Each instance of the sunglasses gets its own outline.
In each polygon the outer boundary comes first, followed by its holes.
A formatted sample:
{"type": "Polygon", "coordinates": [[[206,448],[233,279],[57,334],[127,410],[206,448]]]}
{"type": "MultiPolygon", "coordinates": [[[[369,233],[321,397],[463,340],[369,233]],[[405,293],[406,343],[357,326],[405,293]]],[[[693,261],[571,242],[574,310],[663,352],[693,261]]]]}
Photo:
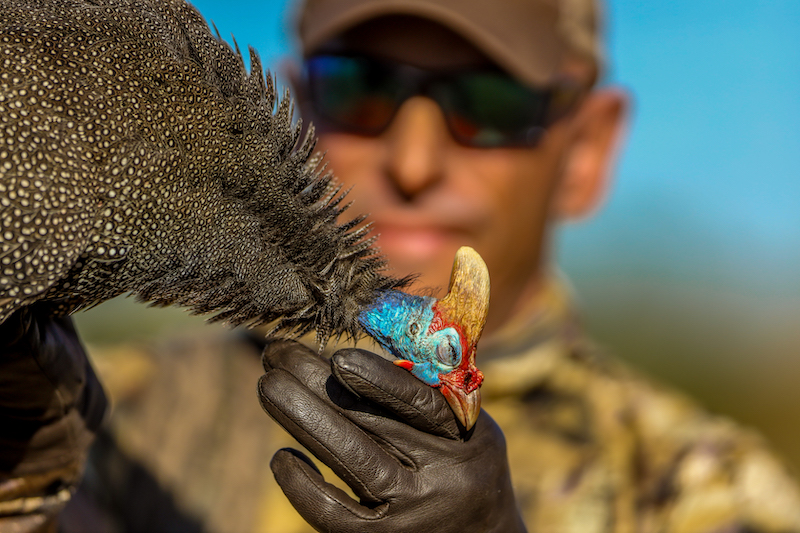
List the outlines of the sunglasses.
{"type": "Polygon", "coordinates": [[[361,56],[333,55],[315,55],[306,59],[304,66],[306,88],[320,127],[369,136],[379,136],[390,124],[404,101],[415,95],[424,95],[434,100],[442,109],[449,131],[459,144],[474,147],[499,147],[532,146],[538,142],[548,127],[571,111],[584,93],[584,87],[571,80],[564,80],[550,87],[537,89],[524,85],[499,69],[477,69],[448,72],[431,71],[407,65],[361,56]]]}

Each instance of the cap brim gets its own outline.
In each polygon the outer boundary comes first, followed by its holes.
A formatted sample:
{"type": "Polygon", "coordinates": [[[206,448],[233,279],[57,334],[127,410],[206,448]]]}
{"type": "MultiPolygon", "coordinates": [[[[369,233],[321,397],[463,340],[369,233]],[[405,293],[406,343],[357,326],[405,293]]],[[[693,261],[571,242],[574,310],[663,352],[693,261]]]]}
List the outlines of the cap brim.
{"type": "Polygon", "coordinates": [[[300,35],[305,56],[313,53],[330,40],[353,28],[376,18],[395,15],[415,16],[438,23],[463,37],[500,66],[522,81],[532,85],[542,85],[550,82],[556,77],[563,62],[565,47],[558,29],[558,12],[551,4],[543,1],[520,2],[507,5],[507,10],[499,10],[492,2],[452,0],[338,0],[326,2],[313,2],[306,6],[300,28],[300,35]],[[524,9],[524,13],[514,16],[514,9],[524,9]]]}

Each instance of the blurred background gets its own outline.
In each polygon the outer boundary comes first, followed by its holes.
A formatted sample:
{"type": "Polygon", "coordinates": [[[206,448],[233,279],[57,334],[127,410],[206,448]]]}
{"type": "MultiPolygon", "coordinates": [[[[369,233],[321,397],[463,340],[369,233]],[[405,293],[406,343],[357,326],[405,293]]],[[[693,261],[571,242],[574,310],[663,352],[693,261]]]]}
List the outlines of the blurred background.
{"type": "MultiPolygon", "coordinates": [[[[607,15],[609,70],[605,83],[622,85],[632,94],[635,102],[629,135],[607,206],[591,220],[562,229],[558,246],[558,262],[575,284],[590,332],[611,350],[657,379],[683,389],[711,409],[759,429],[800,474],[800,126],[800,3],[795,0],[659,0],[610,0],[607,15]]],[[[274,70],[292,51],[292,1],[197,0],[193,2],[227,39],[232,32],[241,47],[251,45],[259,50],[263,63],[274,70]]],[[[135,338],[144,339],[182,328],[200,327],[201,321],[176,310],[148,309],[129,300],[118,299],[75,317],[89,346],[135,338]]]]}

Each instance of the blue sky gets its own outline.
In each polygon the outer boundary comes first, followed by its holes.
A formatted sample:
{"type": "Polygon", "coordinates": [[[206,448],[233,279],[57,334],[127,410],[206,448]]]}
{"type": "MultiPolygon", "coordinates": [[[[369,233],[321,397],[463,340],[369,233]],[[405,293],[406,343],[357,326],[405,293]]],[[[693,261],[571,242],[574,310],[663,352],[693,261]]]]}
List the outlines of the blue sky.
{"type": "MultiPolygon", "coordinates": [[[[608,276],[655,278],[674,282],[717,285],[734,291],[800,295],[800,57],[800,3],[795,0],[746,1],[742,0],[672,0],[668,1],[612,0],[608,5],[609,83],[625,86],[634,96],[634,111],[628,139],[609,201],[597,217],[562,231],[558,258],[568,273],[579,280],[608,276]]],[[[274,66],[291,51],[291,4],[284,1],[258,2],[201,0],[194,2],[208,20],[213,20],[224,37],[233,33],[241,46],[254,45],[267,66],[274,66]]]]}
{"type": "Polygon", "coordinates": [[[767,2],[718,0],[657,2],[617,0],[610,4],[612,80],[630,87],[636,102],[630,137],[610,203],[598,219],[565,236],[565,258],[572,262],[590,251],[602,263],[593,267],[641,269],[667,276],[696,278],[709,283],[735,284],[759,291],[790,291],[800,296],[800,113],[800,2],[785,0],[767,2]],[[600,248],[618,249],[624,261],[600,248]]]}

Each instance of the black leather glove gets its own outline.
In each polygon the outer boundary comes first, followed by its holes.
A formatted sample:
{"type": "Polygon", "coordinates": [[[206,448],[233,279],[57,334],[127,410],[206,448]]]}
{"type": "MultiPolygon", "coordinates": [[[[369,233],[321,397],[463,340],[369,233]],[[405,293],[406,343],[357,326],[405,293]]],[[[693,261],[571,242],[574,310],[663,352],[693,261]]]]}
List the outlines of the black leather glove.
{"type": "Polygon", "coordinates": [[[7,319],[0,326],[0,530],[33,531],[48,525],[67,500],[80,478],[89,446],[105,412],[106,398],[69,318],[50,318],[44,310],[38,314],[35,308],[24,308],[7,319]]]}
{"type": "Polygon", "coordinates": [[[259,394],[263,408],[311,452],[342,478],[362,501],[356,502],[341,490],[328,483],[305,455],[289,448],[276,452],[271,464],[276,480],[294,507],[311,526],[322,532],[352,533],[357,532],[522,532],[526,530],[518,511],[510,481],[504,438],[497,424],[482,410],[475,427],[463,439],[454,415],[439,391],[422,383],[406,371],[372,353],[354,349],[340,350],[328,363],[303,345],[290,341],[275,341],[264,350],[263,361],[267,372],[259,381],[259,394]]]}

